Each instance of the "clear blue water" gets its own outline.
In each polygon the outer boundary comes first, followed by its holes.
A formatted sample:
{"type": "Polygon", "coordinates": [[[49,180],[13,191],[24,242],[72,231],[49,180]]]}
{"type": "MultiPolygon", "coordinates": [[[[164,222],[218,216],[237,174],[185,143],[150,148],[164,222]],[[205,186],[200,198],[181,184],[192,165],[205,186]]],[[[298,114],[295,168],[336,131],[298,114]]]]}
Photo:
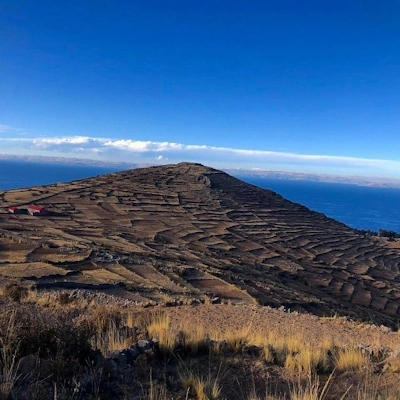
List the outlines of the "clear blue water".
{"type": "MultiPolygon", "coordinates": [[[[262,178],[238,177],[245,181],[264,188],[273,190],[289,200],[302,204],[313,210],[321,212],[354,228],[363,229],[379,230],[380,228],[400,232],[400,189],[377,188],[343,184],[327,183],[311,181],[302,181],[262,178]]],[[[57,164],[0,160],[0,190],[25,187],[63,182],[90,177],[120,170],[118,167],[107,167],[57,164]]]]}
{"type": "Polygon", "coordinates": [[[355,185],[301,180],[292,180],[261,178],[239,177],[243,180],[260,187],[272,190],[294,202],[302,204],[313,210],[321,212],[328,216],[336,219],[354,228],[378,231],[380,228],[400,232],[400,189],[359,186],[355,185]]]}
{"type": "Polygon", "coordinates": [[[122,168],[101,167],[97,166],[74,165],[18,161],[0,160],[0,190],[3,190],[50,184],[60,182],[66,182],[90,177],[117,171],[122,168]]]}

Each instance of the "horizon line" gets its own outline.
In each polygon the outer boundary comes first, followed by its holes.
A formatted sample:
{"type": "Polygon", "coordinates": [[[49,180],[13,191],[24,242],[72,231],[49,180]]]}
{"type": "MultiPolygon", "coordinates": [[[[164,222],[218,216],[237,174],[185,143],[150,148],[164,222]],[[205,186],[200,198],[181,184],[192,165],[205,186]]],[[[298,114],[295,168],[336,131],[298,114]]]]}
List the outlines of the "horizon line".
{"type": "MultiPolygon", "coordinates": [[[[330,173],[304,172],[282,170],[263,168],[244,168],[240,167],[220,168],[215,167],[206,163],[200,163],[207,167],[218,169],[233,175],[243,176],[252,176],[262,178],[270,178],[294,180],[303,180],[333,183],[338,183],[351,184],[361,186],[374,186],[396,188],[400,188],[400,178],[349,174],[345,175],[339,175],[330,173]]],[[[159,162],[155,163],[136,163],[124,161],[102,160],[91,158],[87,158],[60,156],[50,156],[23,154],[14,154],[0,153],[0,160],[11,160],[15,159],[19,160],[35,162],[51,163],[87,166],[110,167],[127,167],[127,169],[147,168],[153,166],[163,166],[186,162],[189,163],[196,163],[186,160],[182,160],[177,162],[163,163],[159,162]]]]}

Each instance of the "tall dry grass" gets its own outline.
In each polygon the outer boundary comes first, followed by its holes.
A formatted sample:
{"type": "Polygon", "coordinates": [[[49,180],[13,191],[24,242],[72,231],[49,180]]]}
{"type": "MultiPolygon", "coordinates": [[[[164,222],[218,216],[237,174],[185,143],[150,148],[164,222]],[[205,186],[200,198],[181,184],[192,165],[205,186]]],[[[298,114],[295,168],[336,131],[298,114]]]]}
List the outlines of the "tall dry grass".
{"type": "Polygon", "coordinates": [[[363,353],[361,349],[352,347],[346,347],[342,348],[338,348],[334,349],[333,354],[334,354],[333,358],[336,370],[339,372],[346,372],[351,371],[360,372],[367,368],[370,364],[370,358],[367,354],[363,353]]]}
{"type": "Polygon", "coordinates": [[[177,337],[176,333],[172,329],[169,316],[163,313],[155,313],[147,327],[147,330],[150,338],[157,340],[160,351],[165,354],[171,354],[175,350],[177,343],[177,337]]]}
{"type": "MultiPolygon", "coordinates": [[[[157,351],[152,354],[154,358],[145,365],[146,378],[149,368],[164,368],[164,378],[160,378],[161,372],[153,383],[144,382],[143,397],[149,400],[165,400],[173,397],[179,392],[166,384],[169,365],[180,359],[188,367],[179,369],[180,400],[184,390],[188,399],[221,400],[228,381],[217,375],[205,372],[205,366],[197,370],[191,363],[212,358],[214,363],[224,359],[246,357],[248,362],[257,363],[267,370],[283,371],[281,375],[295,383],[276,393],[286,393],[286,397],[267,392],[262,396],[260,389],[244,391],[242,397],[250,400],[323,400],[336,389],[320,384],[318,373],[323,383],[327,372],[334,370],[336,375],[351,371],[359,376],[365,371],[369,371],[371,364],[383,368],[386,362],[389,371],[389,363],[353,347],[339,347],[329,339],[324,338],[317,343],[310,342],[306,333],[300,331],[292,335],[284,335],[277,330],[262,331],[250,321],[248,325],[238,330],[228,329],[224,330],[219,326],[208,326],[192,317],[172,321],[167,312],[155,312],[151,310],[125,310],[118,307],[93,305],[79,309],[79,304],[64,302],[62,307],[54,307],[47,301],[39,306],[40,312],[31,303],[19,303],[19,318],[28,329],[18,331],[21,327],[15,326],[15,319],[4,324],[10,330],[0,329],[0,353],[2,382],[0,388],[0,400],[10,397],[19,384],[18,368],[19,356],[39,352],[41,357],[51,357],[53,363],[58,357],[61,362],[57,365],[57,372],[64,380],[68,369],[68,380],[76,367],[81,369],[88,353],[88,343],[107,357],[112,350],[122,350],[136,341],[134,326],[140,330],[140,337],[157,339],[161,355],[174,355],[163,360],[158,358],[157,351]],[[154,365],[153,362],[161,361],[160,365],[154,365]],[[15,338],[21,336],[21,342],[15,338]]],[[[335,399],[358,400],[389,400],[400,399],[400,394],[393,391],[382,392],[381,386],[370,380],[357,387],[353,386],[349,392],[338,393],[335,399]]],[[[54,377],[54,381],[60,391],[64,381],[54,377]]],[[[179,374],[172,366],[172,374],[179,374]]]]}
{"type": "Polygon", "coordinates": [[[222,395],[222,389],[220,380],[221,364],[216,375],[212,374],[210,368],[207,375],[202,375],[187,368],[181,360],[180,366],[181,370],[179,374],[180,381],[188,396],[196,396],[196,399],[201,400],[220,400],[222,395]]]}
{"type": "MultiPolygon", "coordinates": [[[[331,374],[325,383],[321,388],[319,377],[316,375],[309,375],[305,383],[300,380],[299,379],[297,383],[293,384],[290,390],[290,400],[324,400],[328,393],[331,381],[333,374],[331,374]]],[[[340,400],[341,400],[345,397],[341,397],[340,400]]]]}
{"type": "Polygon", "coordinates": [[[314,373],[318,371],[323,372],[329,370],[329,361],[328,354],[326,350],[322,348],[315,348],[310,345],[305,345],[296,353],[289,353],[286,357],[284,365],[286,369],[294,373],[301,373],[310,374],[314,373]]]}
{"type": "Polygon", "coordinates": [[[4,336],[0,336],[0,378],[1,376],[0,385],[0,400],[5,400],[10,399],[19,377],[18,373],[19,365],[18,353],[19,349],[19,344],[15,345],[15,341],[14,337],[16,332],[15,329],[15,323],[16,313],[12,312],[9,318],[8,327],[4,336]]]}
{"type": "Polygon", "coordinates": [[[400,399],[400,386],[394,389],[386,387],[382,387],[380,380],[381,377],[376,377],[371,372],[367,372],[364,377],[361,383],[357,384],[357,389],[354,396],[354,400],[396,400],[400,399]]]}
{"type": "Polygon", "coordinates": [[[89,343],[93,349],[100,350],[103,355],[108,357],[111,351],[119,351],[128,348],[133,342],[132,333],[127,329],[119,328],[114,321],[110,321],[109,326],[105,328],[105,330],[100,332],[96,332],[90,339],[89,343]]]}

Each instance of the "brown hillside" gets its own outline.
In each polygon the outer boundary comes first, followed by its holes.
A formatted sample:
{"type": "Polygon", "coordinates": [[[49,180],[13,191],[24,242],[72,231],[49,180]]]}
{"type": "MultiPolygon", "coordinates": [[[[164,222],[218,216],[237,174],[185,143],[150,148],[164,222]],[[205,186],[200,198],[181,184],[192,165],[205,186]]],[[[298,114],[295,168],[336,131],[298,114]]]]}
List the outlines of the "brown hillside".
{"type": "Polygon", "coordinates": [[[323,314],[338,312],[376,322],[396,324],[400,316],[400,248],[390,247],[383,239],[362,237],[343,224],[285,199],[277,194],[245,183],[222,172],[196,164],[180,164],[132,170],[66,183],[0,192],[3,207],[0,214],[0,273],[4,280],[17,278],[33,282],[39,289],[53,287],[97,289],[140,301],[151,299],[156,301],[216,297],[234,302],[265,304],[323,314]],[[44,207],[51,212],[46,216],[12,215],[7,211],[10,206],[25,207],[33,203],[44,207]]]}

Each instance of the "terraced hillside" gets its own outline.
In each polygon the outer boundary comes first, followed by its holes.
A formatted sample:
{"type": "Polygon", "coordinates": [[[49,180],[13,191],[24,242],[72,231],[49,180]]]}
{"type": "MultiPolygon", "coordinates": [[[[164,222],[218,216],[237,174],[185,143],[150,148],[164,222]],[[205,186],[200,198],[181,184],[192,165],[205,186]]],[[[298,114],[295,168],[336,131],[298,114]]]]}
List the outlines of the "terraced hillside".
{"type": "Polygon", "coordinates": [[[31,282],[39,288],[83,288],[100,290],[140,301],[151,299],[157,301],[214,297],[234,302],[266,304],[310,311],[321,315],[339,312],[377,322],[396,324],[400,316],[400,248],[391,247],[383,239],[362,237],[343,224],[285,199],[277,194],[245,183],[222,172],[196,164],[180,164],[125,171],[73,182],[1,192],[2,209],[0,215],[0,273],[4,281],[16,278],[31,282]],[[41,205],[50,211],[45,216],[15,215],[8,213],[9,206],[25,207],[31,204],[41,205]]]}

